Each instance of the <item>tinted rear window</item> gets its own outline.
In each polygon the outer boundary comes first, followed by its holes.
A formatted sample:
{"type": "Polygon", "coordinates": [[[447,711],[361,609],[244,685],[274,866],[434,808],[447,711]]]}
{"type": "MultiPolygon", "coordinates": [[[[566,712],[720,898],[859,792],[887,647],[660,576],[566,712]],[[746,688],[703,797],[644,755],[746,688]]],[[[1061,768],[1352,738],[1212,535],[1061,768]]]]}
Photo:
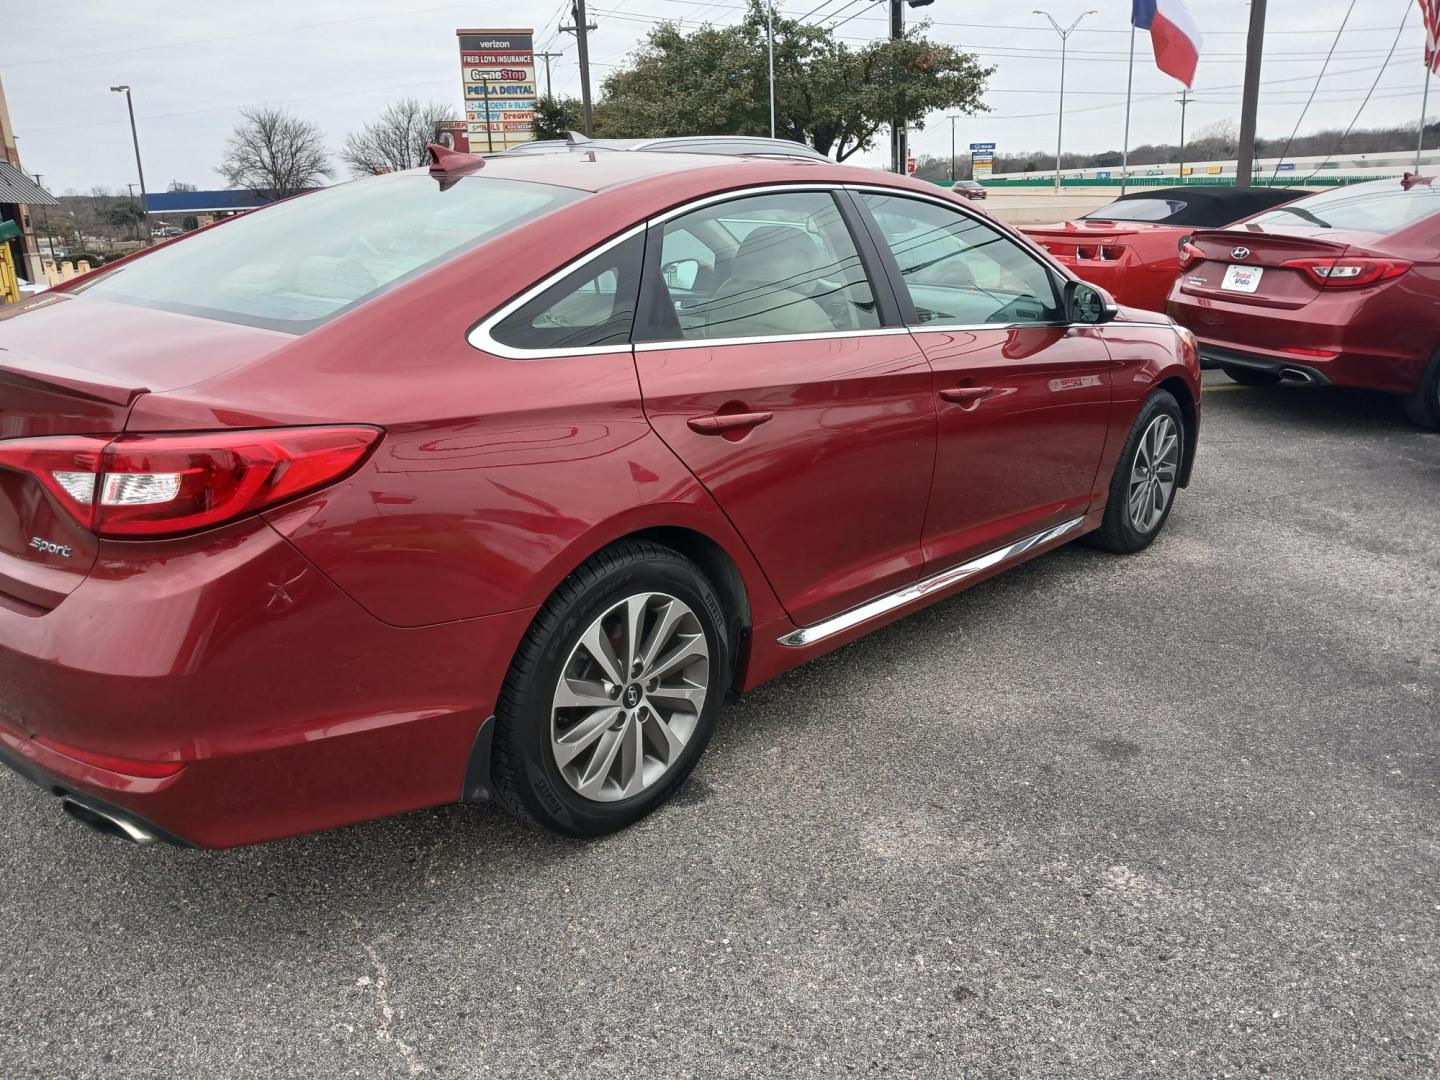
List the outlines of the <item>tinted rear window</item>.
{"type": "Polygon", "coordinates": [[[1388,234],[1399,230],[1432,214],[1440,214],[1440,189],[1427,185],[1417,185],[1407,191],[1397,182],[1378,191],[1368,184],[1351,188],[1338,188],[1302,199],[1253,218],[1249,223],[1274,226],[1301,225],[1388,234]]]}
{"type": "Polygon", "coordinates": [[[459,253],[585,195],[569,188],[473,176],[463,178],[447,190],[426,174],[398,174],[344,184],[265,208],[152,253],[97,279],[86,291],[114,300],[295,333],[303,332],[459,253]]]}
{"type": "Polygon", "coordinates": [[[1163,199],[1123,199],[1083,216],[1090,219],[1142,222],[1163,222],[1184,209],[1186,204],[1180,201],[1163,199]]]}

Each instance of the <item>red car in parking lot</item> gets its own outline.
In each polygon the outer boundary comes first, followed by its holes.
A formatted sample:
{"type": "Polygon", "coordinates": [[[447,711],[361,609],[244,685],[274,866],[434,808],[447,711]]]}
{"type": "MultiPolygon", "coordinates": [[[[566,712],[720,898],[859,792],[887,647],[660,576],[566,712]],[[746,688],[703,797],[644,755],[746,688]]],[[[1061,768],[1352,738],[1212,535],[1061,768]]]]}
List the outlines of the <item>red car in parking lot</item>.
{"type": "Polygon", "coordinates": [[[1262,187],[1241,189],[1226,185],[1204,185],[1137,190],[1076,220],[1023,227],[1022,231],[1082,279],[1107,289],[1119,303],[1161,312],[1179,271],[1181,244],[1197,229],[1222,228],[1258,212],[1294,200],[1302,193],[1291,189],[1262,187]]]}
{"type": "Polygon", "coordinates": [[[1424,426],[1440,429],[1440,192],[1427,177],[1409,176],[1332,189],[1262,213],[1226,230],[1197,232],[1182,254],[1182,273],[1171,294],[1167,311],[1197,334],[1203,356],[1243,384],[1269,384],[1285,379],[1376,389],[1404,396],[1409,416],[1424,426]]]}
{"type": "Polygon", "coordinates": [[[94,274],[0,315],[0,758],[59,797],[73,816],[127,838],[227,847],[462,799],[495,798],[515,813],[573,835],[593,835],[631,822],[672,793],[696,762],[725,699],[939,598],[1082,535],[1109,551],[1138,551],[1156,537],[1192,467],[1198,429],[1198,366],[1191,336],[1165,318],[1116,309],[1101,291],[1070,278],[1016,234],[926,183],[827,163],[627,151],[471,156],[439,153],[436,168],[356,181],[261,210],[94,274]]]}

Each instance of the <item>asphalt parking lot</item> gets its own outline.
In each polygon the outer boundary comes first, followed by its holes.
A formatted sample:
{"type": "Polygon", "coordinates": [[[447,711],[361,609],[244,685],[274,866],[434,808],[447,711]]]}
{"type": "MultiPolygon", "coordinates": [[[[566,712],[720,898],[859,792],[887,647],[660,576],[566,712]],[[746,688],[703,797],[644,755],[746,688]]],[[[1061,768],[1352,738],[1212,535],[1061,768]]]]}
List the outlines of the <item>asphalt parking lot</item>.
{"type": "Polygon", "coordinates": [[[0,1077],[871,1077],[1435,1077],[1440,1066],[1440,436],[1415,431],[1386,397],[1299,387],[1241,389],[1210,372],[1198,473],[1154,548],[1127,560],[1072,546],[924,612],[762,688],[728,709],[716,740],[679,800],[624,834],[582,844],[521,827],[487,807],[452,807],[266,846],[217,853],[126,847],[68,822],[51,799],[7,772],[0,779],[0,1077]]]}

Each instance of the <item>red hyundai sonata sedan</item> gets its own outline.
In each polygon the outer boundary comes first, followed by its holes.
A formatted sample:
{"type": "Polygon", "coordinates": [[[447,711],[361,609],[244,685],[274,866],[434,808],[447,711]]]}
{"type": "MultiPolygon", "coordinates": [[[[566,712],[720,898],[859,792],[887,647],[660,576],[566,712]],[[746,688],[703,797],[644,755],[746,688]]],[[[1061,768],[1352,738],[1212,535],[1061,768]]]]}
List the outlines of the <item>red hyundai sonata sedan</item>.
{"type": "Polygon", "coordinates": [[[707,743],[726,695],[742,691],[967,585],[1083,535],[1111,551],[1138,551],[1155,537],[1192,468],[1198,428],[1198,363],[1190,336],[1167,320],[1118,310],[1011,231],[922,182],[823,163],[636,152],[443,157],[434,169],[365,179],[270,207],[100,272],[0,316],[0,755],[89,825],[136,840],[234,846],[462,799],[494,798],[518,815],[574,835],[593,835],[631,823],[677,789],[707,743]]]}
{"type": "Polygon", "coordinates": [[[1235,382],[1264,386],[1284,379],[1373,389],[1403,395],[1410,418],[1424,426],[1440,430],[1440,192],[1427,177],[1408,176],[1331,189],[1261,213],[1225,230],[1196,232],[1181,254],[1182,271],[1168,299],[1168,313],[1195,332],[1205,359],[1222,367],[1235,382]]]}

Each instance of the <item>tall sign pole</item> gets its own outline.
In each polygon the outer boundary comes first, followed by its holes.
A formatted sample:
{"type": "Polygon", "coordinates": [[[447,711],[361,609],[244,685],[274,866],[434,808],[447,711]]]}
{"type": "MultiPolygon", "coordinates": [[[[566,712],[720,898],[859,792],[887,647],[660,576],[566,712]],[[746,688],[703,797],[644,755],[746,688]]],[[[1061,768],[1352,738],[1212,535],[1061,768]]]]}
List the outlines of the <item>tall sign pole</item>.
{"type": "Polygon", "coordinates": [[[1264,34],[1266,0],[1251,0],[1243,85],[1236,181],[1236,187],[1247,188],[1251,186],[1258,101],[1264,34]]]}
{"type": "Polygon", "coordinates": [[[484,113],[486,121],[485,125],[487,140],[487,152],[494,153],[493,126],[491,119],[489,84],[488,78],[482,78],[481,82],[484,113]]]}

